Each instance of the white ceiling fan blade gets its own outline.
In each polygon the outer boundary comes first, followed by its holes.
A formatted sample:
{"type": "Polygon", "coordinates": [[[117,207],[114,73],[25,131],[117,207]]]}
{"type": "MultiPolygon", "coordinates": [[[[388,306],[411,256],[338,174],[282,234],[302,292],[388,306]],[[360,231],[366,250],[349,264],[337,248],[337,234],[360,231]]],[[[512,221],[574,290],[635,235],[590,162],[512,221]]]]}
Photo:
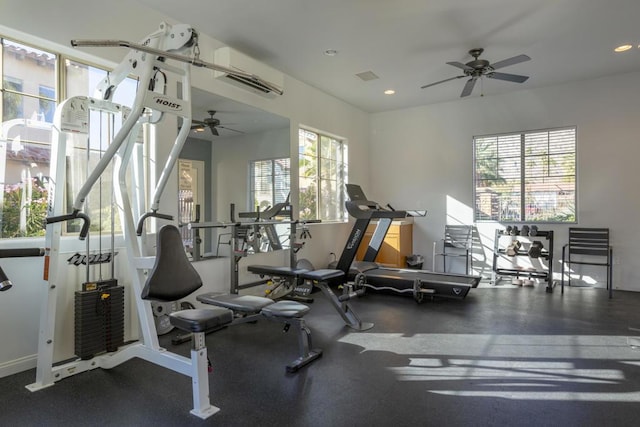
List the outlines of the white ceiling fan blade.
{"type": "Polygon", "coordinates": [[[514,74],[494,72],[486,74],[486,77],[501,80],[513,82],[518,83],[522,83],[528,80],[529,76],[518,75],[514,74]]]}
{"type": "Polygon", "coordinates": [[[465,77],[464,75],[460,75],[462,76],[457,76],[446,79],[436,82],[422,86],[421,85],[421,89],[427,88],[432,86],[436,85],[453,80],[465,77]]]}
{"type": "Polygon", "coordinates": [[[491,68],[495,70],[496,69],[502,68],[508,66],[517,64],[523,62],[528,61],[532,58],[526,55],[522,54],[517,56],[516,56],[491,64],[491,68]]]}
{"type": "Polygon", "coordinates": [[[472,92],[474,88],[475,84],[477,80],[477,77],[473,77],[467,81],[460,96],[463,97],[469,96],[472,92]]]}

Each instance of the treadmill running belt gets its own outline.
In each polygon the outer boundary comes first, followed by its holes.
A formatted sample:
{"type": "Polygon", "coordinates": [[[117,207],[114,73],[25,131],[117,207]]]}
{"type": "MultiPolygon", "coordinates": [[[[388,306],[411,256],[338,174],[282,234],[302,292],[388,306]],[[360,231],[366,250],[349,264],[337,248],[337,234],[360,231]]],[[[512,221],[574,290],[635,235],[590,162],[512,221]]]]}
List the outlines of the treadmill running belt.
{"type": "Polygon", "coordinates": [[[474,276],[448,274],[444,274],[420,270],[386,268],[370,269],[364,272],[366,279],[366,284],[375,289],[377,287],[400,292],[408,292],[413,290],[416,283],[419,283],[421,289],[433,290],[433,296],[461,299],[465,298],[471,288],[477,287],[481,278],[474,276]]]}

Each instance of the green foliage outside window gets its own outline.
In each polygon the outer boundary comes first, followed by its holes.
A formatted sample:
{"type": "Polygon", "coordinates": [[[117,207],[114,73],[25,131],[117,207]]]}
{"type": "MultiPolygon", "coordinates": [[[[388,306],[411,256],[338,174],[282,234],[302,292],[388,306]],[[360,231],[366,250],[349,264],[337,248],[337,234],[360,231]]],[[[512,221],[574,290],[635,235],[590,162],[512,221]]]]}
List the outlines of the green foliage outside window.
{"type": "Polygon", "coordinates": [[[43,183],[35,177],[32,181],[32,195],[30,200],[23,201],[26,189],[23,184],[18,184],[9,186],[5,186],[3,201],[2,224],[2,238],[28,237],[45,236],[45,221],[47,206],[47,190],[43,183]],[[23,213],[24,221],[22,224],[20,218],[23,213]]]}

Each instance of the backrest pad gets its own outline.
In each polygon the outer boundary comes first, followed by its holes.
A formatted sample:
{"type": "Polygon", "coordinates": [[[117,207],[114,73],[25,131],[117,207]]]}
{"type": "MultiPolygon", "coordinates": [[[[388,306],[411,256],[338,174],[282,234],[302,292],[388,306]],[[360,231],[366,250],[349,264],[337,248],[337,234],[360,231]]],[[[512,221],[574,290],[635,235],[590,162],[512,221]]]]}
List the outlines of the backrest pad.
{"type": "Polygon", "coordinates": [[[142,299],[165,301],[177,301],[189,295],[202,286],[202,280],[187,257],[182,241],[181,235],[177,227],[173,225],[164,225],[157,234],[157,253],[154,266],[149,274],[142,292],[142,299]]]}

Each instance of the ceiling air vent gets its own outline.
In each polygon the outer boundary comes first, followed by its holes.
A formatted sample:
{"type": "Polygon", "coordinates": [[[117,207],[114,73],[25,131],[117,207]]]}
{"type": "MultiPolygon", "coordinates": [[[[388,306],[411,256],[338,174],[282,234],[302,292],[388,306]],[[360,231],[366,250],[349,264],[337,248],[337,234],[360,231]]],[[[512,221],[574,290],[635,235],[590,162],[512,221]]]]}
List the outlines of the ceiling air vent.
{"type": "Polygon", "coordinates": [[[358,77],[362,80],[366,82],[369,81],[379,79],[379,78],[376,74],[371,71],[367,71],[356,74],[357,78],[358,77]]]}

